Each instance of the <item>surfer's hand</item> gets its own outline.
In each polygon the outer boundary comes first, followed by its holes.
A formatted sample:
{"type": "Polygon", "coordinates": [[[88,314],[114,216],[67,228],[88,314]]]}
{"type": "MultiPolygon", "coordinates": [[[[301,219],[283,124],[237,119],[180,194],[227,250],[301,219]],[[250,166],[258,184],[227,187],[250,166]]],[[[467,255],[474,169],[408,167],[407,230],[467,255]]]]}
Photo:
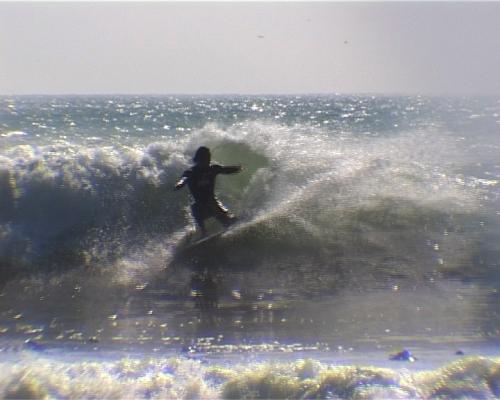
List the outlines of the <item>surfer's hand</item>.
{"type": "Polygon", "coordinates": [[[177,183],[174,188],[174,191],[177,190],[181,189],[186,183],[187,180],[188,179],[184,177],[180,179],[177,183]]]}

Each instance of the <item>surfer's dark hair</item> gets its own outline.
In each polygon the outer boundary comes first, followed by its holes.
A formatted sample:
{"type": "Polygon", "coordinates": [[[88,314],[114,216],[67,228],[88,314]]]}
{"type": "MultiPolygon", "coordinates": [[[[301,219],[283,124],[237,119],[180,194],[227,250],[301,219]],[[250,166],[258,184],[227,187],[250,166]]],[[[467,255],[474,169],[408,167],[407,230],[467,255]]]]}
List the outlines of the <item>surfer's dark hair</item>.
{"type": "Polygon", "coordinates": [[[209,148],[205,147],[206,146],[202,146],[198,148],[193,158],[194,163],[195,162],[198,162],[202,160],[204,157],[209,156],[210,156],[210,152],[209,148]]]}

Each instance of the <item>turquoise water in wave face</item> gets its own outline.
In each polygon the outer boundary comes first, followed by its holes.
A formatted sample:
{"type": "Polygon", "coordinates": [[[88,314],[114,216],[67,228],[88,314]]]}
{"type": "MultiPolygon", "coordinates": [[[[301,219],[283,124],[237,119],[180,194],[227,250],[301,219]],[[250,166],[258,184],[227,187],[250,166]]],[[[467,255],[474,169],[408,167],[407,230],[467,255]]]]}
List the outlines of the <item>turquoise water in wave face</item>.
{"type": "Polygon", "coordinates": [[[500,210],[499,189],[500,103],[498,99],[361,96],[173,97],[26,97],[0,99],[0,339],[4,349],[19,349],[28,338],[47,349],[76,349],[80,351],[154,352],[183,351],[199,354],[283,351],[289,352],[372,351],[390,352],[399,347],[467,348],[468,343],[497,344],[500,326],[498,303],[500,210]],[[216,189],[221,199],[245,222],[219,240],[180,257],[177,252],[192,227],[187,192],[172,192],[173,183],[190,164],[193,153],[200,144],[212,148],[214,161],[224,164],[241,163],[246,168],[242,174],[219,177],[216,189]]]}

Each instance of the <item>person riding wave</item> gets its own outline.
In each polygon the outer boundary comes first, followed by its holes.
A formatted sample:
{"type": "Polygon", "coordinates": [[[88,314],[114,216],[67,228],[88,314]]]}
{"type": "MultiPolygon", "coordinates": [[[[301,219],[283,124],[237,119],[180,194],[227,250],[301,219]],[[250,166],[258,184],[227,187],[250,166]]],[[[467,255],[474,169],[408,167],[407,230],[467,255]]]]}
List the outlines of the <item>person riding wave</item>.
{"type": "Polygon", "coordinates": [[[211,217],[215,217],[221,224],[227,227],[235,222],[236,218],[216,197],[214,191],[216,176],[219,174],[232,174],[242,171],[241,165],[227,166],[223,166],[216,164],[211,164],[211,155],[210,150],[203,146],[198,148],[193,159],[195,165],[189,169],[185,171],[180,179],[176,184],[174,190],[178,190],[187,185],[195,202],[191,206],[191,211],[197,225],[204,237],[206,235],[205,220],[211,217]]]}

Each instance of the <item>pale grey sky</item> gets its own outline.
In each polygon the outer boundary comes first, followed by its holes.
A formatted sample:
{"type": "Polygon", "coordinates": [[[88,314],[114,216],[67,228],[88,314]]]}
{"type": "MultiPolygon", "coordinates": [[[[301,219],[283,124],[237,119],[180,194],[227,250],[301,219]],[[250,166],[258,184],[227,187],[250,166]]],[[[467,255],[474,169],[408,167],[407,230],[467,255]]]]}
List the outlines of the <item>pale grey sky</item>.
{"type": "Polygon", "coordinates": [[[82,3],[0,2],[0,94],[98,94],[237,93],[246,94],[269,93],[335,93],[488,94],[500,94],[500,3],[414,2],[410,3],[266,2],[233,3],[153,2],[140,3],[120,2],[82,3]]]}

